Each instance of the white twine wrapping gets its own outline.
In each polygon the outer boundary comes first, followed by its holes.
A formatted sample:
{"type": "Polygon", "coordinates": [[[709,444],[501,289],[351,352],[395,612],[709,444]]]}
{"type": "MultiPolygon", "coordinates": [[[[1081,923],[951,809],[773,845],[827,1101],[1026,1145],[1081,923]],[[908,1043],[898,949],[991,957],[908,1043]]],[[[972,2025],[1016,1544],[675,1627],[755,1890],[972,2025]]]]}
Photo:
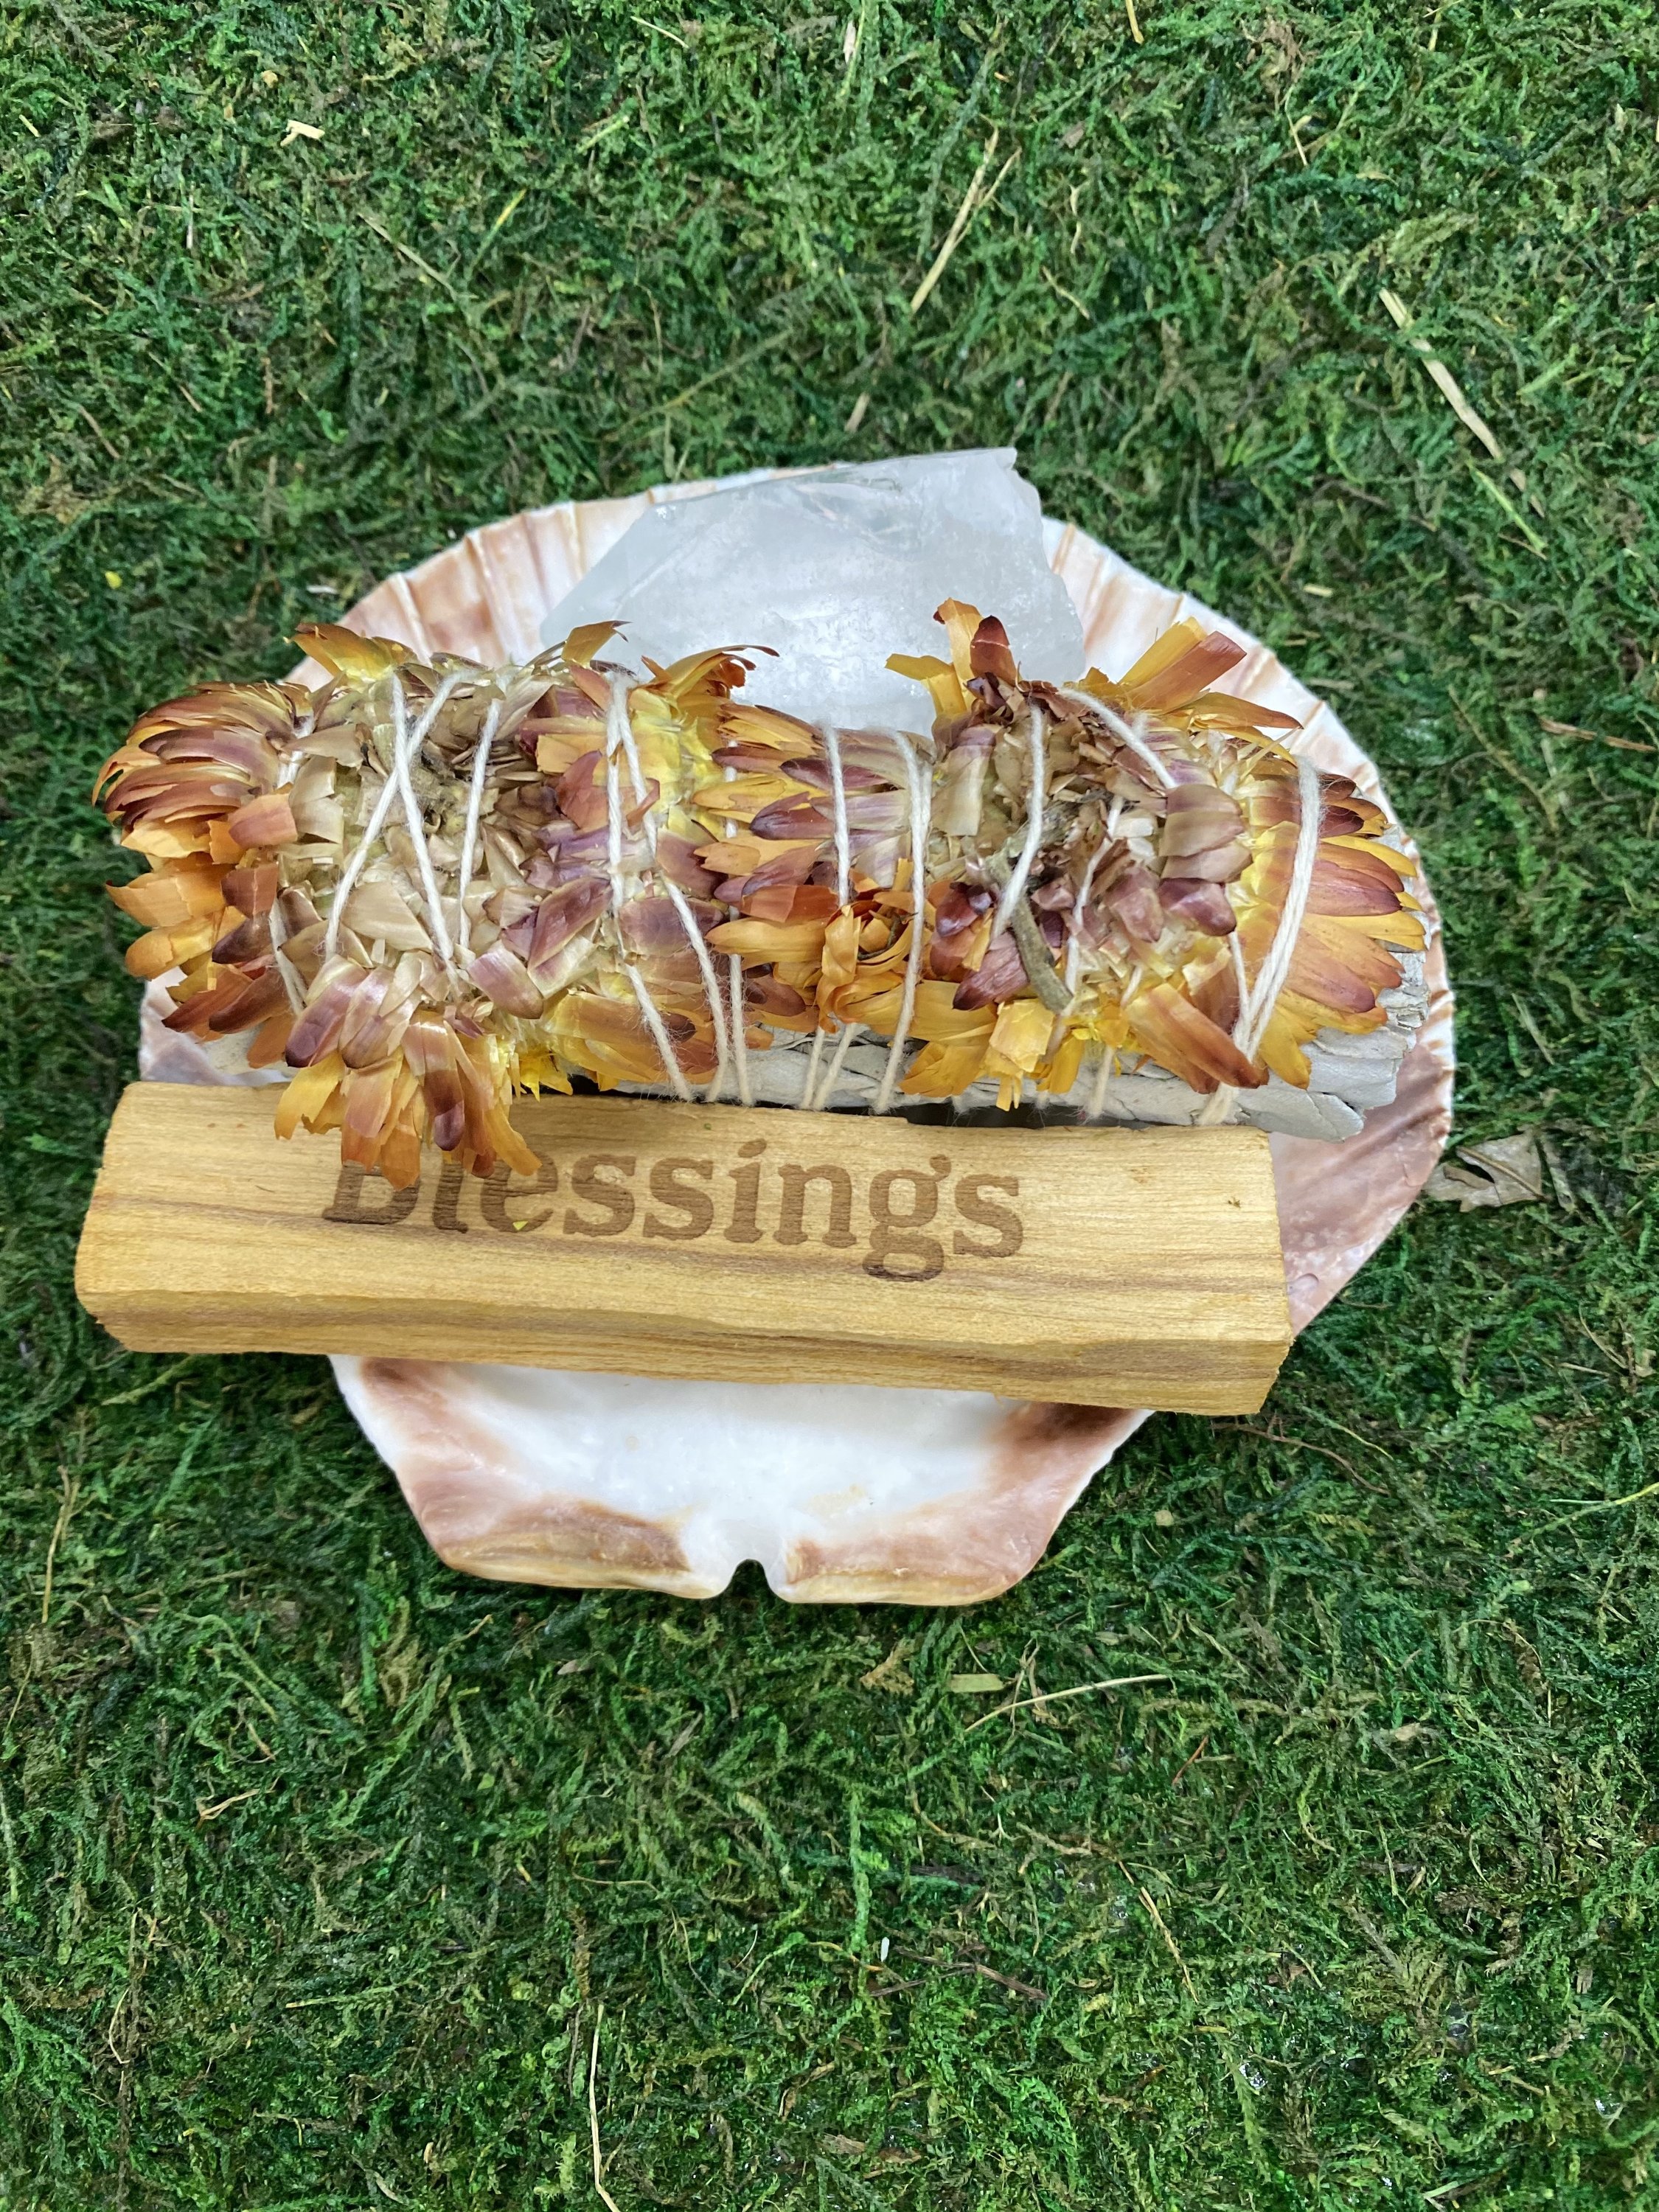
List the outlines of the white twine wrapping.
{"type": "Polygon", "coordinates": [[[1104,1110],[1106,1093],[1109,1083],[1116,1072],[1117,1053],[1114,1048],[1103,1046],[1101,1057],[1097,1071],[1085,1118],[1091,1121],[1098,1120],[1104,1110]]]}
{"type": "MultiPolygon", "coordinates": [[[[727,977],[738,1095],[740,1104],[750,1106],[754,1103],[749,1062],[741,955],[735,953],[727,955],[727,977]]],[[[724,819],[722,836],[728,842],[737,836],[737,823],[730,817],[724,819]]],[[[723,771],[724,781],[728,784],[734,781],[736,771],[728,766],[723,771]]]]}
{"type": "MultiPolygon", "coordinates": [[[[902,755],[909,795],[909,831],[912,907],[911,933],[898,1018],[872,1111],[878,1115],[890,1109],[915,1006],[926,939],[927,853],[931,824],[932,775],[924,773],[912,744],[896,732],[890,733],[902,755]]],[[[1035,738],[1040,763],[1040,738],[1035,738]]]]}
{"type": "Polygon", "coordinates": [[[838,907],[844,908],[848,902],[850,874],[850,842],[844,775],[838,730],[828,724],[819,725],[819,732],[830,778],[836,866],[836,892],[838,907]]]}
{"type": "Polygon", "coordinates": [[[727,955],[727,983],[733,1039],[733,1053],[739,1104],[752,1107],[754,1100],[748,1053],[742,957],[738,953],[727,955]]]}
{"type": "MultiPolygon", "coordinates": [[[[713,1101],[725,1086],[730,1057],[723,998],[707,944],[681,889],[659,864],[657,869],[658,879],[673,907],[696,959],[714,1030],[717,1067],[705,1097],[713,1101]]],[[[645,806],[647,790],[628,706],[629,679],[625,672],[613,672],[610,679],[610,700],[607,715],[607,738],[610,743],[614,727],[625,751],[636,800],[645,806]]],[[[657,861],[658,832],[653,816],[647,805],[642,823],[652,860],[657,861]]]]}
{"type": "MultiPolygon", "coordinates": [[[[836,872],[837,909],[844,911],[849,902],[851,862],[844,770],[838,729],[826,722],[817,727],[830,780],[836,872]]],[[[829,1070],[820,1088],[818,1078],[825,1032],[821,1027],[815,1030],[798,1107],[803,1110],[823,1108],[833,1095],[850,1043],[863,1024],[846,1024],[843,1027],[829,1070]]]]}
{"type": "Polygon", "coordinates": [[[814,1030],[800,1096],[795,1103],[804,1109],[810,1106],[817,1080],[825,1033],[821,1026],[814,1030]]]}
{"type": "Polygon", "coordinates": [[[1070,927],[1063,979],[1064,987],[1074,1004],[1077,995],[1082,950],[1081,930],[1092,883],[1104,854],[1115,841],[1122,808],[1121,800],[1112,801],[1102,836],[1090,854],[1071,913],[1070,927]]]}
{"type": "Polygon", "coordinates": [[[270,926],[273,957],[293,1013],[297,1016],[303,1012],[307,1002],[303,982],[283,949],[285,940],[282,933],[280,902],[276,902],[270,910],[270,926]]]}
{"type": "Polygon", "coordinates": [[[411,783],[410,757],[414,748],[406,744],[407,708],[400,678],[394,672],[392,682],[394,727],[394,772],[400,793],[407,830],[415,850],[423,901],[427,908],[432,937],[443,968],[453,981],[458,981],[453,949],[441,904],[423,818],[411,783]]]}
{"type": "Polygon", "coordinates": [[[1028,817],[1021,854],[999,901],[994,924],[994,934],[1007,927],[1025,889],[1042,843],[1046,799],[1047,780],[1043,726],[1041,710],[1033,704],[1027,726],[1029,755],[1028,817]]]}
{"type": "Polygon", "coordinates": [[[611,679],[605,756],[606,804],[607,864],[612,914],[618,917],[618,956],[677,1097],[688,1102],[693,1094],[672,1048],[661,1012],[635,963],[629,959],[621,945],[619,919],[625,896],[623,856],[623,814],[620,765],[624,748],[632,752],[632,736],[627,706],[627,678],[614,673],[611,679]]]}
{"type": "Polygon", "coordinates": [[[1228,943],[1236,988],[1238,1010],[1241,1016],[1246,1006],[1249,995],[1248,977],[1238,931],[1236,927],[1228,936],[1228,943]]]}
{"type": "MultiPolygon", "coordinates": [[[[334,894],[325,927],[324,946],[325,959],[336,957],[344,907],[368,860],[372,846],[380,834],[401,786],[395,757],[392,771],[387,774],[368,823],[342,873],[334,894]]],[[[406,712],[400,679],[393,678],[394,755],[408,754],[411,759],[428,733],[444,704],[471,672],[460,671],[445,678],[420,719],[404,741],[406,712]]],[[[417,847],[424,851],[423,830],[416,838],[417,847]]]]}
{"type": "Polygon", "coordinates": [[[810,1097],[804,1094],[800,1104],[821,1110],[826,1109],[833,1097],[849,1048],[856,1037],[862,1033],[865,1024],[849,1020],[842,1028],[829,1068],[816,1097],[810,1097]]]}
{"type": "Polygon", "coordinates": [[[647,1027],[653,1037],[677,1097],[689,1103],[693,1096],[690,1086],[679,1066],[661,1013],[634,963],[624,960],[623,966],[647,1027]]]}
{"type": "MultiPolygon", "coordinates": [[[[1323,802],[1317,768],[1304,756],[1297,757],[1299,816],[1297,842],[1291,873],[1272,945],[1253,984],[1241,996],[1240,1008],[1232,1039],[1243,1058],[1254,1061],[1286,982],[1306,911],[1317,858],[1323,802]]],[[[1199,1126],[1212,1126],[1232,1119],[1240,1096],[1236,1086],[1221,1085],[1198,1116],[1199,1126]]],[[[1237,948],[1234,932],[1236,973],[1242,981],[1244,973],[1242,949],[1237,948]]]]}
{"type": "Polygon", "coordinates": [[[459,865],[457,896],[458,915],[457,948],[459,955],[470,956],[470,920],[465,903],[475,862],[484,787],[493,745],[504,704],[499,697],[491,703],[477,743],[471,780],[459,865]]]}
{"type": "Polygon", "coordinates": [[[1105,724],[1108,729],[1150,770],[1161,789],[1169,790],[1174,787],[1174,779],[1160,757],[1140,737],[1127,720],[1088,692],[1068,687],[1055,687],[1059,696],[1084,708],[1105,724]]]}

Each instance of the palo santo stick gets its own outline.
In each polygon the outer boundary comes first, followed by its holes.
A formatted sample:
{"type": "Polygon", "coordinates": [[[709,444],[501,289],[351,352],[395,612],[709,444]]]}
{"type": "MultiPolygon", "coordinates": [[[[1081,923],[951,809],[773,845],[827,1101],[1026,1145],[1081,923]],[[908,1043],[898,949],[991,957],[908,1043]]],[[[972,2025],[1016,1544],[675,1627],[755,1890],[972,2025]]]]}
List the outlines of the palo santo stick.
{"type": "Polygon", "coordinates": [[[754,1382],[833,1381],[988,1391],[1014,1397],[1211,1413],[1252,1412],[1261,1405],[1291,1339],[1267,1138],[1248,1129],[999,1129],[594,1097],[547,1100],[522,1108],[526,1133],[544,1164],[532,1179],[498,1170],[482,1182],[428,1152],[417,1180],[399,1190],[347,1165],[326,1137],[274,1138],[269,1100],[246,1091],[135,1084],[118,1108],[78,1256],[76,1285],[84,1304],[125,1345],[142,1350],[341,1352],[754,1382]]]}

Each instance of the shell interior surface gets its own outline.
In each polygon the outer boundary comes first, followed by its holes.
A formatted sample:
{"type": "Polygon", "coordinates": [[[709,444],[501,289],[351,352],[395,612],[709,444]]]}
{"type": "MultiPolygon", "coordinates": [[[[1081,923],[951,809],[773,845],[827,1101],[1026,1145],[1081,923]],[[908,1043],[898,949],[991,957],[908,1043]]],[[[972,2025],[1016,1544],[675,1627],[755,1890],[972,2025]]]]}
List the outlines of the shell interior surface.
{"type": "MultiPolygon", "coordinates": [[[[280,1127],[338,1127],[343,1152],[397,1181],[430,1142],[475,1169],[535,1166],[511,1125],[514,1091],[584,1085],[889,1110],[936,1098],[1123,1120],[1250,1119],[1272,1128],[1292,1310],[1300,1326],[1374,1249],[1430,1170],[1449,1113],[1450,1012],[1428,886],[1363,753],[1261,649],[1069,531],[1047,525],[1048,556],[1081,616],[1086,663],[1066,684],[1024,676],[1001,623],[957,601],[941,605],[938,652],[894,655],[920,706],[902,728],[815,724],[764,703],[765,656],[713,647],[666,665],[630,666],[605,624],[577,628],[550,651],[514,657],[624,517],[618,503],[514,518],[373,594],[348,629],[313,633],[316,683],[212,687],[144,717],[106,772],[105,805],[151,871],[117,896],[146,928],[128,960],[146,978],[145,1072],[166,1079],[283,1083],[280,1127]]],[[[664,1383],[501,1369],[337,1360],[343,1389],[444,1557],[486,1575],[712,1592],[751,1557],[786,1596],[966,1602],[1027,1571],[1079,1488],[1141,1417],[930,1393],[664,1383]],[[672,1443],[694,1422],[709,1447],[689,1461],[672,1443]]]]}

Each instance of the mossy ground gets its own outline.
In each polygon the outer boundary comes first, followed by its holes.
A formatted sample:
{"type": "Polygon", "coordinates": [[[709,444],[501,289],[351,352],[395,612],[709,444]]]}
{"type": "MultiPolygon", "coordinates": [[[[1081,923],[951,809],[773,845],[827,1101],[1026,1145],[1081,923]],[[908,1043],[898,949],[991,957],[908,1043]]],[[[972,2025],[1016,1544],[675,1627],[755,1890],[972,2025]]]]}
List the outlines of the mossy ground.
{"type": "Polygon", "coordinates": [[[1659,2111],[1654,1683],[1659,1528],[1654,1395],[1659,408],[1659,31],[1640,0],[1379,0],[1248,11],[1182,0],[1111,6],[716,6],[698,20],[627,6],[18,3],[0,29],[0,528],[4,539],[5,1549],[11,1660],[0,1752],[0,2171],[17,2206],[416,2207],[594,2204],[586,2069],[604,2006],[594,2102],[616,2203],[913,2211],[1644,2203],[1659,2111]],[[1026,1585],[972,1613],[789,1610],[750,1576],[709,1606],[479,1585],[436,1565],[316,1361],[128,1357],[76,1309],[70,1258],[107,1114],[133,1067],[134,1011],[89,775],[138,708],[195,679],[288,665],[286,634],[468,526],[526,504],[743,466],[1013,441],[1049,507],[1261,631],[1332,699],[1383,769],[1432,866],[1462,996],[1462,1133],[1548,1133],[1572,1197],[1491,1215],[1421,1207],[1297,1350],[1257,1422],[1158,1421],[1092,1488],[1026,1585]],[[949,1675],[1026,1666],[1046,1688],[1155,1668],[1168,1683],[995,1722],[949,1675]],[[1377,301],[1399,293],[1504,447],[1501,466],[1459,423],[1377,301]],[[920,314],[907,308],[994,132],[1004,175],[920,314]]]}

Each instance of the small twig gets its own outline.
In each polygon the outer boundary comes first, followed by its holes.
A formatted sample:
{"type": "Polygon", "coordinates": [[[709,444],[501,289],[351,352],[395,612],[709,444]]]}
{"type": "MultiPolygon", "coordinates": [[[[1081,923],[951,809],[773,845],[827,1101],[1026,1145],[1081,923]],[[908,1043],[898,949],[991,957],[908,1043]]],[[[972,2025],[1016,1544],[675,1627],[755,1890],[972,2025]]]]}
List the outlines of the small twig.
{"type": "MultiPolygon", "coordinates": [[[[1496,483],[1470,460],[1468,465],[1471,474],[1478,486],[1507,519],[1519,530],[1534,553],[1542,558],[1547,550],[1545,544],[1496,483]]],[[[1520,472],[1511,469],[1509,473],[1512,480],[1519,480],[1520,472]]]]}
{"type": "Polygon", "coordinates": [[[346,2005],[399,1995],[398,1985],[388,1984],[358,1990],[338,1991],[300,2000],[289,2001],[283,2005],[283,2009],[301,2009],[338,2003],[346,2005]]]}
{"type": "Polygon", "coordinates": [[[605,2007],[601,2001],[597,2011],[590,2054],[587,2091],[590,2124],[593,2186],[609,2212],[620,2212],[614,2199],[605,2187],[596,2096],[596,2076],[605,2007]]]}
{"type": "Polygon", "coordinates": [[[76,410],[88,424],[101,446],[112,459],[119,465],[123,456],[110,441],[88,408],[83,404],[76,403],[76,410]]]}
{"type": "Polygon", "coordinates": [[[1210,1738],[1206,1732],[1196,1748],[1183,1763],[1171,1780],[1171,1788],[1180,1782],[1190,1767],[1200,1760],[1207,1748],[1210,1738]]]}
{"type": "Polygon", "coordinates": [[[974,1722],[963,1733],[970,1733],[994,1720],[1016,1711],[1036,1705],[1042,1705],[1094,1692],[1158,1681],[1168,1681],[1173,1679],[1164,1673],[1151,1673],[1127,1677],[1112,1678],[1011,1701],[974,1722]]]}
{"type": "Polygon", "coordinates": [[[1074,307],[1084,318],[1085,321],[1092,322],[1092,315],[1082,300],[1061,283],[1045,265],[1040,265],[1039,271],[1041,276],[1056,294],[1074,307]]]}
{"type": "Polygon", "coordinates": [[[1008,157],[989,189],[981,193],[981,185],[999,143],[1000,131],[994,129],[985,153],[937,256],[909,301],[909,312],[914,318],[928,299],[957,250],[975,214],[992,199],[1004,178],[1018,157],[1017,153],[1008,157]]]}
{"type": "MultiPolygon", "coordinates": [[[[484,234],[484,243],[488,243],[505,223],[510,223],[515,214],[525,204],[525,193],[529,191],[529,185],[525,185],[525,192],[515,191],[484,234]]],[[[644,15],[635,15],[635,22],[644,22],[644,15]]],[[[672,38],[672,31],[668,31],[665,38],[672,38]]],[[[678,40],[675,40],[675,45],[681,45],[678,40]]]]}
{"type": "Polygon", "coordinates": [[[1072,995],[1054,968],[1039,925],[1027,897],[1023,892],[1015,902],[1010,918],[1011,930],[1025,972],[1039,1001],[1053,1012],[1063,1014],[1070,1008],[1072,995]]]}
{"type": "Polygon", "coordinates": [[[635,13],[632,21],[666,38],[683,51],[686,49],[687,42],[685,39],[665,26],[635,13]]]}
{"type": "Polygon", "coordinates": [[[1620,1498],[1611,1500],[1594,1501],[1577,1507],[1571,1512],[1548,1526],[1552,1528],[1564,1525],[1568,1522],[1589,1514],[1620,1509],[1659,1493],[1659,1482],[1654,1482],[1620,1498]]]}
{"type": "MultiPolygon", "coordinates": [[[[1138,1894],[1177,1966],[1189,1997],[1195,2006],[1200,2006],[1199,1996],[1182,1954],[1150,1893],[1141,1885],[1134,1884],[1138,1894]]],[[[1126,1880],[1132,1880],[1120,1860],[1118,1865],[1126,1880]]]]}
{"type": "Polygon", "coordinates": [[[364,212],[361,218],[368,227],[429,280],[439,284],[453,297],[459,297],[452,281],[433,267],[414,251],[394,238],[377,219],[364,212]]]}
{"type": "Polygon", "coordinates": [[[619,433],[680,409],[718,381],[753,363],[796,335],[793,329],[787,328],[774,334],[744,353],[702,376],[677,395],[627,418],[618,428],[619,433]]]}
{"type": "Polygon", "coordinates": [[[216,1803],[210,1803],[203,1799],[196,1801],[198,1826],[216,1820],[231,1808],[259,1795],[259,1789],[254,1788],[228,1797],[216,1803]]]}
{"type": "MultiPolygon", "coordinates": [[[[1047,2004],[1049,1994],[1034,1985],[1002,1973],[977,1960],[940,1960],[902,1948],[895,1950],[894,1956],[914,1959],[934,1972],[977,1974],[1034,2002],[1047,2004]]],[[[886,1996],[904,1989],[922,1985],[925,1977],[917,1980],[887,1983],[877,1993],[886,1996]]]]}
{"type": "Polygon", "coordinates": [[[586,153],[627,125],[630,119],[630,109],[623,106],[592,125],[578,142],[576,150],[578,154],[586,153]]]}
{"type": "Polygon", "coordinates": [[[1239,1421],[1226,1425],[1236,1431],[1270,1441],[1282,1448],[1310,1450],[1327,1458],[1340,1468],[1359,1486],[1375,1495],[1386,1498],[1393,1494],[1389,1491],[1370,1482],[1359,1475],[1350,1460],[1333,1449],[1301,1438],[1291,1437],[1274,1430],[1255,1426],[1239,1421]]]}
{"type": "Polygon", "coordinates": [[[947,1970],[953,1972],[974,1972],[1036,2002],[1046,2004],[1048,2001],[1048,1993],[1031,1984],[1000,1972],[980,1962],[975,1961],[952,1961],[947,1970]]]}
{"type": "Polygon", "coordinates": [[[1599,1498],[1588,1506],[1579,1506],[1579,1513],[1612,1513],[1621,1506],[1632,1506],[1643,1498],[1650,1498],[1659,1492],[1659,1482],[1650,1482],[1639,1491],[1626,1491],[1623,1498],[1599,1498]]]}
{"type": "Polygon", "coordinates": [[[1540,715],[1540,726],[1548,734],[1596,743],[1614,748],[1651,755],[1659,750],[1653,745],[1620,737],[1607,735],[1540,715]]]}
{"type": "MultiPolygon", "coordinates": [[[[1441,390],[1451,410],[1498,463],[1504,459],[1504,452],[1491,424],[1471,406],[1462,387],[1425,338],[1408,338],[1414,353],[1422,354],[1422,365],[1441,390]]],[[[1486,476],[1474,475],[1488,500],[1495,500],[1538,555],[1544,553],[1544,544],[1486,476]]],[[[1377,295],[1395,324],[1409,336],[1410,311],[1399,294],[1384,289],[1377,295]]],[[[1544,514],[1544,504],[1518,469],[1505,468],[1504,472],[1535,515],[1544,514]]]]}
{"type": "Polygon", "coordinates": [[[79,1478],[65,1478],[63,1500],[49,1542],[46,1558],[40,1617],[43,1626],[48,1621],[52,1593],[56,1557],[60,1541],[66,1529],[78,1498],[79,1478]]]}
{"type": "MultiPolygon", "coordinates": [[[[1504,451],[1492,430],[1470,404],[1452,373],[1433,353],[1427,339],[1408,336],[1408,342],[1423,359],[1425,368],[1457,416],[1486,448],[1494,461],[1504,462],[1504,451]]],[[[1408,333],[1412,315],[1393,290],[1382,289],[1378,296],[1388,314],[1401,330],[1408,333]]]]}
{"type": "MultiPolygon", "coordinates": [[[[1407,333],[1410,345],[1423,359],[1425,369],[1458,417],[1498,464],[1505,464],[1504,451],[1492,430],[1469,402],[1450,370],[1436,356],[1425,338],[1409,336],[1410,313],[1396,294],[1384,288],[1378,295],[1380,301],[1398,327],[1407,333]]],[[[1527,537],[1534,551],[1541,556],[1546,548],[1490,480],[1476,471],[1481,488],[1499,504],[1527,537]]],[[[1506,465],[1505,472],[1510,482],[1538,515],[1544,517],[1546,507],[1519,468],[1506,465]]]]}

